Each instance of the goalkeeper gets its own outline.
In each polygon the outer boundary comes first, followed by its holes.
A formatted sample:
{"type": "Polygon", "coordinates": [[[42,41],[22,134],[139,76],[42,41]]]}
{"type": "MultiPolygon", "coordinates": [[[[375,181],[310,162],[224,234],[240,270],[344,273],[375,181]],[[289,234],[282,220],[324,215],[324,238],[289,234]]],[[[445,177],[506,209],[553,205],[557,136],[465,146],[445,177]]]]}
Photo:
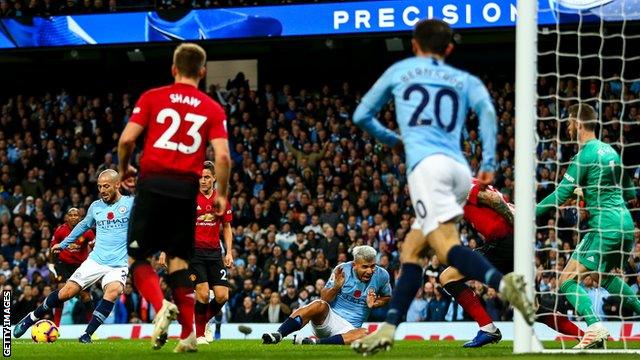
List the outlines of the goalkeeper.
{"type": "Polygon", "coordinates": [[[597,282],[601,276],[601,285],[611,293],[620,295],[623,299],[623,306],[629,307],[640,314],[640,302],[634,292],[621,278],[611,274],[612,270],[621,267],[624,254],[631,251],[634,241],[634,225],[630,213],[625,204],[625,200],[635,201],[635,191],[629,177],[625,175],[620,157],[611,146],[596,139],[597,114],[592,106],[583,103],[574,105],[569,108],[569,122],[568,131],[571,138],[576,139],[580,145],[579,153],[574,157],[562,180],[554,192],[541,201],[536,208],[536,216],[542,215],[568,200],[575,193],[583,192],[586,208],[590,213],[589,230],[582,239],[560,276],[560,292],[564,294],[588,325],[587,331],[576,349],[586,349],[603,346],[610,335],[601,323],[584,288],[579,285],[579,281],[585,277],[590,276],[597,282]]]}

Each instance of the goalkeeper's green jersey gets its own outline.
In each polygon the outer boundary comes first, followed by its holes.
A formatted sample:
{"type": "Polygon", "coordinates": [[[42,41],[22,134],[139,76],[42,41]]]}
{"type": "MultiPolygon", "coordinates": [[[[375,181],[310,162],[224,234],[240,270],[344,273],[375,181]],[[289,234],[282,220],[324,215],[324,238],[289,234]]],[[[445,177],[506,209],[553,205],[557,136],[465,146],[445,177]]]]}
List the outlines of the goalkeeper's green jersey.
{"type": "Polygon", "coordinates": [[[630,212],[626,206],[625,199],[629,200],[635,197],[635,190],[629,176],[625,175],[619,154],[611,146],[596,139],[592,139],[586,142],[574,157],[562,180],[554,192],[541,201],[536,208],[536,216],[542,215],[556,206],[562,205],[572,196],[576,187],[582,187],[586,208],[589,213],[589,226],[592,231],[603,232],[602,236],[616,236],[612,232],[624,232],[626,236],[633,233],[634,227],[630,212]]]}

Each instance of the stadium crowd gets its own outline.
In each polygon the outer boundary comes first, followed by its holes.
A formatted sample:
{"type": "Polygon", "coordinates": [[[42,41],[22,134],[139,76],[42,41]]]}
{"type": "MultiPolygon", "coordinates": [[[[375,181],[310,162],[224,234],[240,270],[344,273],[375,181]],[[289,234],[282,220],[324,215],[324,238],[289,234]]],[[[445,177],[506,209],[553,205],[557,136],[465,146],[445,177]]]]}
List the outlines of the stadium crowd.
{"type": "MultiPolygon", "coordinates": [[[[351,123],[351,116],[363,93],[346,82],[334,87],[326,85],[316,89],[294,89],[288,85],[265,84],[259,91],[252,91],[243,76],[237,76],[224,87],[210,86],[208,93],[226,108],[233,163],[230,201],[233,211],[233,246],[234,267],[230,270],[231,296],[223,314],[228,322],[280,322],[294,309],[316,299],[336,264],[350,260],[350,248],[367,243],[378,251],[378,265],[388,270],[393,285],[399,269],[398,252],[413,220],[407,185],[407,173],[402,154],[377,143],[351,123]]],[[[55,288],[50,267],[49,243],[56,227],[63,223],[67,208],[76,207],[84,211],[96,198],[96,177],[103,169],[115,169],[118,161],[115,147],[120,133],[130,117],[135,100],[130,94],[87,96],[64,92],[21,95],[3,99],[0,123],[0,287],[13,290],[12,323],[20,319],[55,288]]],[[[542,292],[539,301],[556,301],[556,271],[562,268],[579,238],[573,229],[579,212],[572,206],[561,209],[556,217],[541,220],[536,239],[537,289],[542,292]]],[[[498,146],[499,168],[494,185],[510,200],[514,192],[514,83],[499,83],[484,79],[495,101],[499,125],[498,146]]],[[[435,256],[427,256],[424,263],[424,286],[413,302],[407,316],[409,321],[457,321],[470,319],[442,289],[437,278],[444,268],[435,256]]],[[[557,162],[565,162],[576,151],[574,144],[557,144],[556,139],[567,140],[554,121],[539,121],[540,142],[537,198],[549,193],[564,169],[557,162]]],[[[603,138],[626,143],[638,142],[640,118],[636,107],[609,105],[603,111],[608,120],[603,138]]],[[[141,298],[129,280],[107,324],[150,322],[154,315],[151,306],[141,298]]],[[[495,320],[510,320],[512,312],[495,291],[473,280],[471,284],[495,320]]],[[[461,142],[474,174],[478,171],[481,153],[476,116],[470,115],[461,142]]],[[[640,243],[621,269],[638,292],[640,283],[640,243]]],[[[64,308],[62,323],[87,323],[81,301],[70,301],[64,308]]],[[[482,246],[482,240],[468,224],[461,224],[461,243],[472,248],[482,246]]],[[[584,286],[602,299],[602,311],[617,314],[616,308],[593,282],[584,286]]],[[[566,103],[556,110],[553,101],[541,101],[539,109],[542,118],[566,111],[566,103]]],[[[380,122],[395,130],[393,103],[381,110],[380,122]]],[[[385,308],[372,312],[371,320],[383,320],[385,308]]],[[[574,83],[561,83],[561,92],[570,92],[574,83]]],[[[101,289],[92,287],[93,299],[101,298],[101,289]]],[[[555,91],[541,79],[541,91],[555,91]]],[[[171,295],[163,278],[161,285],[168,299],[171,295]]],[[[566,302],[560,299],[560,310],[568,310],[566,302]]],[[[627,97],[639,96],[624,88],[627,97]]],[[[163,267],[152,264],[163,275],[163,267]]],[[[638,186],[638,171],[633,181],[638,186]]]]}

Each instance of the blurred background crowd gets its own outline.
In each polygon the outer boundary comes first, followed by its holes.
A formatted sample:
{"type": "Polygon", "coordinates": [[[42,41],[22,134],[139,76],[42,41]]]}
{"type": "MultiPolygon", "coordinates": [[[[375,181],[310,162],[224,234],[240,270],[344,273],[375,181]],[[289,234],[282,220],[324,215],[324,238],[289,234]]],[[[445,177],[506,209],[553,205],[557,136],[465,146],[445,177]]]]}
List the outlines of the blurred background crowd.
{"type": "MultiPolygon", "coordinates": [[[[233,162],[230,198],[233,214],[233,254],[235,262],[229,273],[232,294],[223,314],[227,322],[268,322],[268,309],[278,307],[282,320],[294,309],[317,299],[334,266],[351,259],[350,248],[366,243],[378,251],[377,264],[390,272],[392,286],[399,273],[399,251],[413,219],[403,155],[374,141],[352,123],[351,117],[365,89],[353,89],[348,81],[309,88],[295,88],[285,83],[261,85],[258,91],[250,90],[249,81],[240,74],[224,86],[212,85],[207,89],[210,96],[220,102],[227,111],[229,138],[233,162]]],[[[102,170],[117,167],[117,138],[130,117],[136,98],[133,94],[108,93],[92,95],[60,91],[47,93],[19,94],[1,99],[0,137],[0,286],[14,291],[12,322],[20,319],[57,286],[51,279],[49,244],[56,227],[63,223],[66,210],[71,206],[85,210],[96,198],[96,177],[102,170]]],[[[570,204],[540,221],[536,239],[536,286],[541,302],[557,303],[560,311],[570,309],[564,299],[556,297],[556,276],[577,244],[579,233],[575,228],[586,226],[575,204],[570,204]]],[[[540,100],[538,134],[541,140],[538,150],[537,200],[551,192],[577,147],[566,138],[563,125],[545,117],[564,117],[569,103],[540,100]]],[[[514,190],[514,88],[512,82],[495,82],[490,78],[484,79],[496,106],[498,126],[498,165],[495,186],[510,200],[514,190]]],[[[605,105],[603,139],[616,145],[629,144],[622,155],[631,162],[640,141],[640,118],[632,100],[639,95],[630,84],[605,83],[604,93],[612,98],[625,94],[624,102],[605,105]]],[[[413,302],[406,318],[410,321],[461,321],[470,319],[442,289],[437,278],[445,267],[430,253],[424,259],[424,285],[413,302]]],[[[149,322],[154,318],[152,307],[141,298],[129,281],[107,323],[130,323],[149,322]]],[[[482,152],[476,115],[469,115],[461,143],[474,175],[478,170],[482,152]]],[[[473,281],[469,282],[495,320],[510,320],[513,312],[494,290],[473,281]]],[[[619,268],[637,292],[640,282],[640,243],[619,268]]],[[[604,314],[619,314],[612,297],[594,283],[583,283],[604,314]]],[[[73,300],[65,304],[62,323],[85,323],[87,318],[81,302],[73,300]]],[[[460,228],[461,242],[472,249],[483,245],[483,239],[464,221],[460,228]]],[[[388,128],[397,129],[392,102],[383,108],[378,119],[388,128]]],[[[539,92],[556,93],[556,82],[540,79],[539,92]]],[[[574,82],[559,83],[562,94],[574,91],[574,82]]],[[[386,308],[374,310],[371,321],[384,319],[386,308]]],[[[640,173],[629,165],[636,187],[640,173]]],[[[102,296],[99,287],[91,288],[95,301],[102,296]]],[[[162,286],[168,299],[171,295],[163,278],[162,286]]],[[[162,268],[153,263],[162,276],[162,268]]],[[[638,224],[638,211],[633,216],[638,224]]]]}

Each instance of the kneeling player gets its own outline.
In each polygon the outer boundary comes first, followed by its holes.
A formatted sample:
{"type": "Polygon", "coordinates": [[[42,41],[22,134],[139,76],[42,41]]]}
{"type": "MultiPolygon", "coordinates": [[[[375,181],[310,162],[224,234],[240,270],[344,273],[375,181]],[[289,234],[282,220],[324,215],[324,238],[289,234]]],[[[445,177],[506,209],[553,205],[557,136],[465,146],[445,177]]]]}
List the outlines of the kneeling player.
{"type": "Polygon", "coordinates": [[[96,241],[95,246],[88,258],[73,274],[62,289],[51,292],[40,306],[23,318],[14,328],[14,336],[18,338],[25,334],[26,330],[51,309],[55,308],[95,283],[101,281],[104,294],[103,298],[98,304],[84,334],[78,340],[83,343],[91,343],[91,336],[110,314],[113,309],[115,300],[122,292],[128,275],[127,256],[127,235],[133,197],[121,195],[118,189],[120,185],[118,172],[111,170],[105,170],[98,177],[98,189],[101,199],[92,203],[88,210],[85,218],[75,226],[73,230],[62,243],[54,245],[50,250],[58,252],[67,248],[92,226],[96,225],[96,241]]]}
{"type": "Polygon", "coordinates": [[[349,263],[338,265],[321,293],[321,300],[316,300],[304,307],[297,309],[286,321],[282,323],[277,332],[262,334],[263,344],[273,344],[278,343],[286,336],[303,328],[307,323],[311,322],[314,334],[317,338],[306,338],[293,342],[304,344],[348,344],[367,335],[367,330],[361,327],[363,322],[367,320],[371,309],[385,306],[390,301],[391,289],[389,281],[389,275],[385,269],[375,266],[376,250],[369,246],[358,246],[353,249],[354,260],[349,263]]]}
{"type": "MultiPolygon", "coordinates": [[[[464,218],[479,233],[484,237],[486,244],[476,250],[487,258],[500,272],[507,273],[513,271],[513,205],[506,202],[503,195],[490,185],[485,190],[481,190],[475,178],[464,209],[464,218]]],[[[496,343],[500,341],[502,336],[498,328],[494,325],[492,320],[473,291],[466,285],[464,276],[454,267],[447,267],[440,276],[440,281],[445,289],[479,325],[480,329],[474,339],[464,344],[463,347],[480,347],[490,343],[496,343]]],[[[557,331],[569,336],[581,337],[584,333],[573,323],[565,317],[550,309],[539,306],[536,317],[536,321],[547,325],[557,331]]]]}

